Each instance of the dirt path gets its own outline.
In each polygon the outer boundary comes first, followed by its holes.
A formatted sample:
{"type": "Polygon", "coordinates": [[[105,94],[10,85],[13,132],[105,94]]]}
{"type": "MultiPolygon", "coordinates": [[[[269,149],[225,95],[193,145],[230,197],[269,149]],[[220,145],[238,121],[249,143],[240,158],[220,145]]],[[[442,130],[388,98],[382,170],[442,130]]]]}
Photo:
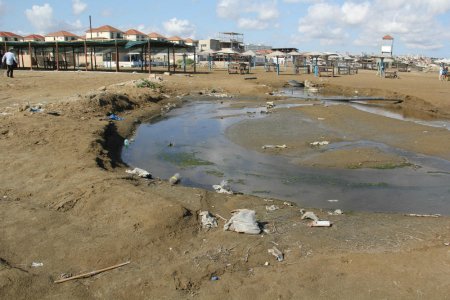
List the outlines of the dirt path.
{"type": "MultiPolygon", "coordinates": [[[[258,80],[246,80],[241,76],[230,76],[222,72],[206,75],[164,77],[164,87],[156,89],[137,89],[134,84],[115,84],[144,77],[138,74],[97,74],[17,71],[14,81],[1,80],[0,119],[0,162],[2,169],[0,176],[0,299],[185,299],[195,297],[201,299],[240,299],[257,298],[261,299],[336,298],[347,299],[386,298],[407,299],[416,298],[445,299],[448,295],[449,262],[450,222],[449,217],[421,218],[390,214],[349,213],[339,216],[328,216],[326,211],[313,210],[322,218],[332,220],[332,228],[310,228],[307,221],[300,219],[299,207],[243,195],[226,196],[202,190],[169,185],[164,179],[145,180],[128,175],[117,153],[124,140],[141,121],[160,113],[161,108],[168,103],[180,104],[180,95],[214,89],[243,96],[258,95],[257,102],[273,98],[265,93],[271,92],[289,78],[302,79],[311,77],[282,75],[279,79],[272,73],[257,73],[258,80]],[[207,231],[200,228],[197,215],[200,210],[209,210],[226,218],[230,218],[230,211],[237,208],[256,209],[258,220],[265,222],[268,233],[254,236],[221,231],[223,222],[219,220],[219,228],[207,231]],[[63,273],[77,274],[113,265],[131,259],[131,264],[93,277],[59,284],[52,283],[63,273]],[[285,260],[279,263],[266,251],[274,245],[285,253],[285,260]],[[42,103],[43,112],[18,111],[28,101],[32,105],[42,103]],[[126,119],[122,121],[108,121],[106,112],[115,112],[126,119]],[[280,210],[267,212],[265,206],[275,204],[280,210]],[[30,267],[33,262],[42,262],[42,267],[30,267]],[[219,280],[211,282],[211,276],[218,276],[219,280]]],[[[431,114],[447,114],[450,110],[444,102],[441,89],[435,89],[432,97],[415,102],[428,87],[415,88],[416,82],[431,82],[432,76],[407,74],[394,86],[387,86],[388,93],[401,93],[408,101],[409,107],[426,107],[431,114]]],[[[360,124],[377,124],[379,119],[372,119],[343,108],[329,110],[316,107],[303,111],[312,116],[323,115],[334,127],[335,117],[350,119],[353,114],[360,124]]],[[[371,88],[365,78],[375,74],[361,74],[354,77],[328,79],[330,84],[367,89],[371,88]]],[[[400,144],[415,151],[412,137],[418,134],[417,128],[404,126],[397,134],[405,137],[400,144]]],[[[436,143],[426,151],[448,159],[447,145],[436,143]]],[[[367,131],[358,131],[349,123],[339,125],[353,134],[364,135],[367,131]]],[[[425,143],[434,143],[439,136],[438,132],[425,143]]],[[[390,124],[375,127],[385,133],[390,124]]],[[[386,84],[374,83],[374,89],[382,89],[386,84]]]]}

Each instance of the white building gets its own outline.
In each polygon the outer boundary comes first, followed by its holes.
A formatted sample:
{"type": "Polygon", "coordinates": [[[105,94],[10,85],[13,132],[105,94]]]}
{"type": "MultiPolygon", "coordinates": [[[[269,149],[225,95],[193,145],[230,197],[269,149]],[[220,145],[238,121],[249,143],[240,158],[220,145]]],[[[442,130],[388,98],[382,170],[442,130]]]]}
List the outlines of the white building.
{"type": "Polygon", "coordinates": [[[10,32],[7,32],[3,31],[1,32],[0,33],[0,42],[17,41],[23,41],[23,37],[14,33],[10,32]]]}
{"type": "Polygon", "coordinates": [[[149,37],[145,34],[139,31],[134,29],[129,29],[131,30],[127,30],[124,34],[124,38],[128,40],[135,41],[144,41],[149,39],[149,37]]]}
{"type": "Polygon", "coordinates": [[[78,40],[79,37],[76,35],[72,33],[65,31],[60,31],[56,32],[50,33],[45,36],[45,40],[46,42],[55,41],[73,41],[78,40]]]}
{"type": "Polygon", "coordinates": [[[219,40],[215,39],[206,39],[204,40],[199,40],[198,43],[198,50],[201,51],[212,50],[216,51],[221,50],[221,45],[219,40]]]}
{"type": "Polygon", "coordinates": [[[25,41],[45,41],[45,37],[37,34],[31,34],[26,36],[22,39],[25,41]]]}
{"type": "Polygon", "coordinates": [[[91,35],[93,40],[105,40],[124,39],[124,34],[125,33],[120,30],[109,25],[105,25],[100,27],[86,30],[86,39],[91,39],[91,35]]]}
{"type": "Polygon", "coordinates": [[[153,33],[149,33],[148,36],[151,39],[149,40],[162,41],[167,41],[167,38],[155,32],[151,32],[153,33]]]}

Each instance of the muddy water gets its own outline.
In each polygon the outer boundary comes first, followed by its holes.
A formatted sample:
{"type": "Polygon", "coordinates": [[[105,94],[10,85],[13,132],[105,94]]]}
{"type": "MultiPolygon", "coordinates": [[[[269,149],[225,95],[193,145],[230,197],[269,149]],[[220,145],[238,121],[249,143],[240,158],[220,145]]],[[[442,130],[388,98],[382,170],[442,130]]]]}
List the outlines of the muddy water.
{"type": "MultiPolygon", "coordinates": [[[[382,212],[431,213],[450,214],[450,162],[442,159],[415,154],[371,141],[359,141],[352,143],[336,143],[325,147],[324,151],[349,147],[368,146],[380,148],[387,152],[404,156],[413,164],[421,167],[408,167],[392,169],[323,169],[300,167],[286,157],[270,155],[246,149],[231,142],[224,134],[226,129],[239,122],[271,117],[261,112],[266,108],[231,108],[230,103],[215,101],[211,101],[189,103],[181,108],[173,110],[163,118],[151,124],[144,124],[139,127],[130,146],[123,149],[122,159],[131,166],[146,169],[156,177],[167,178],[178,172],[182,175],[182,185],[200,187],[210,190],[223,179],[228,179],[234,191],[255,195],[265,198],[274,198],[292,201],[306,207],[382,212]]],[[[301,115],[308,122],[318,122],[301,115]]]]}

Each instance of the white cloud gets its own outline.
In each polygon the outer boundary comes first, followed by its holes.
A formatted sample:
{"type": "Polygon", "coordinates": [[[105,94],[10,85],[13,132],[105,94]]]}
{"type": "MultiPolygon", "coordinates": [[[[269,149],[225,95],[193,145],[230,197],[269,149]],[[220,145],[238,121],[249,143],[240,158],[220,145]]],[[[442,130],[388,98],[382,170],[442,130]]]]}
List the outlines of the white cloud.
{"type": "Polygon", "coordinates": [[[53,8],[47,3],[41,6],[37,5],[33,5],[31,9],[26,9],[25,14],[27,19],[38,32],[44,34],[54,31],[64,30],[73,31],[81,31],[84,27],[82,23],[79,19],[72,22],[70,21],[56,20],[53,15],[53,8]]]}
{"type": "Polygon", "coordinates": [[[353,25],[359,24],[363,22],[367,22],[368,21],[369,13],[371,7],[369,2],[366,2],[359,4],[351,2],[345,2],[341,8],[343,15],[342,17],[344,22],[353,25]]]}
{"type": "Polygon", "coordinates": [[[26,9],[25,14],[28,20],[37,30],[42,32],[54,29],[56,23],[53,17],[53,8],[47,3],[41,6],[37,5],[33,5],[31,9],[26,9]]]}
{"type": "Polygon", "coordinates": [[[271,24],[279,18],[279,12],[276,0],[266,0],[262,1],[252,0],[219,0],[216,7],[216,13],[220,18],[229,19],[235,21],[240,29],[254,29],[259,30],[266,29],[271,24]]]}
{"type": "Polygon", "coordinates": [[[74,14],[77,15],[78,15],[84,12],[87,8],[87,4],[83,2],[80,0],[72,0],[72,9],[74,14]]]}
{"type": "Polygon", "coordinates": [[[173,18],[163,23],[163,26],[168,35],[177,35],[183,37],[194,37],[195,35],[195,26],[192,24],[187,20],[173,18]]]}
{"type": "MultiPolygon", "coordinates": [[[[299,41],[306,41],[317,40],[324,45],[334,45],[338,44],[347,45],[352,44],[362,46],[380,47],[382,35],[389,34],[394,36],[396,42],[400,42],[408,48],[429,50],[441,48],[443,44],[441,40],[445,38],[450,38],[450,33],[437,21],[437,16],[450,10],[450,0],[368,0],[362,1],[357,0],[345,1],[339,4],[334,1],[316,1],[308,7],[307,14],[299,20],[298,30],[299,34],[294,40],[299,41]]],[[[285,2],[303,2],[305,1],[285,0],[285,2]]]]}
{"type": "Polygon", "coordinates": [[[0,1],[0,15],[2,15],[6,13],[6,4],[1,0],[0,1]]]}

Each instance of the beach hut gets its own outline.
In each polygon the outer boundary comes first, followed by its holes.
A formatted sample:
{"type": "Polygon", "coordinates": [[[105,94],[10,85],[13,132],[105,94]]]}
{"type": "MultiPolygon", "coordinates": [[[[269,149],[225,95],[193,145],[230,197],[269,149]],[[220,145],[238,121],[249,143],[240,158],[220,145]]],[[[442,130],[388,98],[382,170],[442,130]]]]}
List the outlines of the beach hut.
{"type": "Polygon", "coordinates": [[[216,51],[209,49],[207,50],[205,50],[198,52],[198,56],[200,57],[206,56],[207,58],[208,66],[208,70],[211,71],[212,67],[212,59],[213,57],[216,53],[216,51]]]}
{"type": "MultiPolygon", "coordinates": [[[[275,67],[276,67],[277,74],[278,76],[280,72],[279,63],[279,58],[282,57],[286,57],[286,54],[283,52],[277,50],[267,55],[267,57],[272,58],[276,58],[276,63],[275,67]]],[[[271,67],[269,66],[268,66],[269,68],[271,67]]]]}

